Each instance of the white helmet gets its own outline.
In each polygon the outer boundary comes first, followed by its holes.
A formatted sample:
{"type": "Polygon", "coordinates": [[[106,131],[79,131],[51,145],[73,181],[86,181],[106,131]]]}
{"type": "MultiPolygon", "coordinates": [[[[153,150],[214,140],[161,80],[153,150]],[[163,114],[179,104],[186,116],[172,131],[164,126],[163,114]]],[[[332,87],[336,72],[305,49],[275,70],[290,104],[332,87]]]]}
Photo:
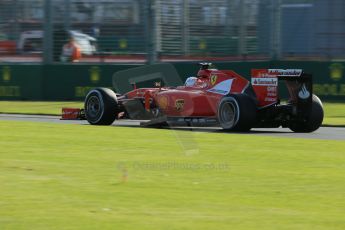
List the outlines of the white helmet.
{"type": "Polygon", "coordinates": [[[197,77],[188,77],[185,82],[185,86],[189,87],[194,86],[197,80],[197,77]]]}

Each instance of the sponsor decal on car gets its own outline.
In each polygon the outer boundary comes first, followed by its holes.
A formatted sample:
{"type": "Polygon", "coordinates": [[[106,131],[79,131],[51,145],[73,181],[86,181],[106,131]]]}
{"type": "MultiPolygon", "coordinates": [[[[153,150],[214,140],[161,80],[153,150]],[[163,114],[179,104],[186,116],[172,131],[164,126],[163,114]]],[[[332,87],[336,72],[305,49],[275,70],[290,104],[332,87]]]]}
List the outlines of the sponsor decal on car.
{"type": "Polygon", "coordinates": [[[266,97],[265,97],[264,101],[267,102],[276,102],[276,98],[266,97]]]}
{"type": "Polygon", "coordinates": [[[60,119],[65,120],[71,120],[78,119],[82,118],[83,115],[81,114],[84,114],[84,110],[77,108],[62,108],[62,118],[60,119]]]}
{"type": "Polygon", "coordinates": [[[270,71],[267,69],[253,69],[251,72],[251,77],[252,75],[251,81],[253,88],[257,96],[258,102],[258,106],[261,108],[272,105],[278,101],[278,75],[280,70],[275,71],[275,70],[270,71]]]}
{"type": "Polygon", "coordinates": [[[310,93],[307,89],[305,84],[303,84],[298,94],[299,98],[304,99],[305,99],[309,98],[311,94],[310,93]]]}
{"type": "Polygon", "coordinates": [[[278,84],[278,79],[273,77],[274,78],[253,78],[251,79],[252,83],[252,85],[267,86],[277,86],[278,84]]]}
{"type": "Polygon", "coordinates": [[[168,98],[164,96],[162,96],[158,98],[158,102],[157,102],[159,107],[162,109],[166,109],[168,105],[168,98]]]}
{"type": "Polygon", "coordinates": [[[282,76],[291,77],[298,77],[302,75],[302,69],[268,69],[268,74],[273,75],[280,76],[284,77],[282,76]]]}
{"type": "Polygon", "coordinates": [[[177,99],[175,102],[175,106],[177,111],[179,111],[183,110],[185,101],[183,100],[185,99],[177,99]]]}
{"type": "Polygon", "coordinates": [[[213,86],[216,82],[217,80],[217,75],[213,75],[210,77],[210,81],[213,86]]]}

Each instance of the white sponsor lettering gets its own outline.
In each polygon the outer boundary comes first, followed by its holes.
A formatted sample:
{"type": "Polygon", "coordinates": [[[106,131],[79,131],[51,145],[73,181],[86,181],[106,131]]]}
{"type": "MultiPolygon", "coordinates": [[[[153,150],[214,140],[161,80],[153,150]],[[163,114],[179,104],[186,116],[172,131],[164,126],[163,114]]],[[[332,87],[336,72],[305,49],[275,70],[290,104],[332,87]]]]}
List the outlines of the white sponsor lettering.
{"type": "Polygon", "coordinates": [[[275,102],[276,100],[276,98],[267,98],[269,97],[265,98],[265,101],[268,102],[275,102]]]}
{"type": "Polygon", "coordinates": [[[276,97],[278,95],[276,93],[272,93],[268,92],[267,95],[268,96],[272,97],[276,97]]]}
{"type": "Polygon", "coordinates": [[[267,78],[275,77],[275,75],[266,73],[259,73],[258,76],[254,76],[254,77],[267,78]]]}
{"type": "Polygon", "coordinates": [[[270,74],[278,76],[297,77],[301,76],[302,72],[302,69],[269,69],[268,72],[270,74]]]}
{"type": "Polygon", "coordinates": [[[269,86],[271,87],[267,87],[267,91],[269,92],[273,92],[271,93],[276,92],[277,92],[277,87],[275,87],[269,86]]]}
{"type": "Polygon", "coordinates": [[[276,78],[252,78],[252,85],[267,86],[278,86],[278,79],[276,78]]]}

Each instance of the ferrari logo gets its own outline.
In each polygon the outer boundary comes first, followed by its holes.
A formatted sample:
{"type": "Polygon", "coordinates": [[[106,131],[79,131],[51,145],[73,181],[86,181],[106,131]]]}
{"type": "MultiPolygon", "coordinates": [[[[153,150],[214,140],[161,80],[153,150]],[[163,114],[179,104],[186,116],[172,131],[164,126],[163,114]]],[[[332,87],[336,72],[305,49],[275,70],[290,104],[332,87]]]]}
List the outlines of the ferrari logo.
{"type": "Polygon", "coordinates": [[[216,83],[217,79],[217,75],[212,75],[210,79],[212,85],[214,85],[216,83]]]}
{"type": "Polygon", "coordinates": [[[179,111],[183,110],[184,106],[184,99],[177,99],[175,102],[175,106],[177,110],[178,111],[179,111]]]}

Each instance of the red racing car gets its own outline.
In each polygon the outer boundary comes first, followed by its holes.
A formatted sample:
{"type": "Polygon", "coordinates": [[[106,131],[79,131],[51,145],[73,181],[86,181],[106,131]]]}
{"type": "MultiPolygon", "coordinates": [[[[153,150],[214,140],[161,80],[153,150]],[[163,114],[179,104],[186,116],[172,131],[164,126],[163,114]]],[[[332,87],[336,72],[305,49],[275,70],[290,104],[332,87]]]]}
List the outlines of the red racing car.
{"type": "MultiPolygon", "coordinates": [[[[321,126],[323,119],[323,107],[321,101],[312,91],[312,76],[299,69],[252,69],[250,81],[231,70],[219,70],[212,67],[211,63],[201,63],[199,71],[195,77],[190,77],[180,86],[170,87],[161,85],[168,82],[172,79],[161,73],[157,74],[156,67],[141,76],[132,76],[139,70],[129,71],[129,83],[133,88],[121,95],[108,88],[97,88],[90,91],[86,96],[84,109],[85,117],[91,125],[110,125],[117,119],[125,118],[139,120],[150,120],[142,123],[144,125],[166,125],[213,126],[219,124],[224,130],[235,131],[248,131],[252,128],[288,127],[295,132],[313,132],[321,126]],[[279,95],[280,87],[278,86],[280,81],[284,81],[289,95],[283,104],[279,95]],[[137,87],[138,81],[157,79],[155,88],[143,88],[137,87]]],[[[123,74],[116,73],[113,78],[115,89],[126,78],[123,74]]],[[[167,73],[167,67],[164,63],[161,69],[167,73]]]]}

